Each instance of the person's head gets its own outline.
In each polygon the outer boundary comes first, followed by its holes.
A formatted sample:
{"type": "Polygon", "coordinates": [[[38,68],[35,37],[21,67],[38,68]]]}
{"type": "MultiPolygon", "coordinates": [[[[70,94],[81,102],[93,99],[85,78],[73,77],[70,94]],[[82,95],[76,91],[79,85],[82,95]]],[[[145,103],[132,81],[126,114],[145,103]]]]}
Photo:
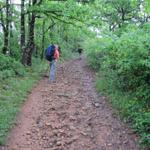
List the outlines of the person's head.
{"type": "Polygon", "coordinates": [[[57,49],[59,48],[58,45],[55,44],[55,49],[59,50],[57,49]]]}

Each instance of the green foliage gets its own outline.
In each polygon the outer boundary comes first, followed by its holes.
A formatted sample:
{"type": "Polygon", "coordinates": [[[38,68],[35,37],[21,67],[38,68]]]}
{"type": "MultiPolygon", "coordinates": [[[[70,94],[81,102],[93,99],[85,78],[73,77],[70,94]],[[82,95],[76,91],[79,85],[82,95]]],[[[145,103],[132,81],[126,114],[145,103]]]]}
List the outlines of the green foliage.
{"type": "Polygon", "coordinates": [[[133,18],[137,18],[138,14],[137,12],[138,10],[138,1],[124,0],[99,0],[95,1],[95,6],[97,11],[96,16],[99,16],[97,17],[102,19],[104,24],[105,21],[109,25],[109,29],[113,31],[114,30],[118,28],[120,28],[127,25],[131,23],[133,18]]]}
{"type": "Polygon", "coordinates": [[[140,142],[142,145],[148,145],[146,146],[150,147],[150,112],[144,112],[144,110],[141,110],[141,113],[138,114],[135,119],[135,122],[133,128],[134,126],[135,131],[139,133],[141,137],[140,142]]]}
{"type": "Polygon", "coordinates": [[[24,76],[26,73],[25,67],[20,63],[13,58],[9,57],[10,56],[0,55],[0,80],[6,79],[10,77],[19,76],[24,76]]]}
{"type": "MultiPolygon", "coordinates": [[[[33,58],[33,64],[32,68],[26,68],[26,71],[28,71],[24,77],[17,76],[13,77],[12,76],[6,79],[1,81],[0,88],[0,130],[0,145],[5,143],[6,138],[9,131],[13,125],[14,124],[16,115],[19,110],[21,105],[25,100],[26,96],[33,86],[34,83],[39,80],[40,77],[42,72],[46,70],[47,64],[46,66],[45,62],[42,62],[38,59],[33,58]],[[18,81],[19,79],[19,83],[18,81]]],[[[11,70],[2,70],[5,72],[9,72],[11,70]]]]}
{"type": "Polygon", "coordinates": [[[148,105],[149,101],[150,95],[145,90],[149,87],[150,83],[149,84],[150,70],[150,53],[149,49],[150,49],[149,43],[150,43],[149,31],[137,30],[137,31],[130,33],[126,33],[121,36],[118,40],[114,42],[112,51],[109,52],[106,61],[104,62],[105,64],[108,68],[113,70],[116,74],[118,79],[119,79],[119,83],[118,87],[125,91],[129,91],[135,92],[139,99],[144,99],[148,105]],[[144,95],[143,91],[145,91],[145,97],[144,95]]]}
{"type": "Polygon", "coordinates": [[[19,42],[18,38],[18,34],[20,34],[16,31],[10,31],[14,33],[11,34],[13,34],[11,38],[10,36],[10,48],[9,46],[10,50],[11,57],[18,61],[18,59],[19,61],[21,57],[20,46],[18,43],[19,42]]]}
{"type": "Polygon", "coordinates": [[[28,78],[20,79],[19,83],[18,81],[19,80],[14,78],[6,82],[6,81],[1,84],[0,89],[1,87],[0,104],[0,139],[0,144],[4,144],[5,139],[8,132],[14,122],[15,117],[17,112],[19,109],[20,104],[24,101],[27,91],[31,89],[32,84],[34,83],[35,79],[27,77],[28,78]],[[7,83],[7,87],[6,85],[7,83]]]}
{"type": "Polygon", "coordinates": [[[1,81],[8,78],[13,77],[15,76],[15,72],[12,70],[3,70],[5,71],[0,71],[0,81],[1,81]]]}
{"type": "Polygon", "coordinates": [[[144,4],[145,10],[147,13],[150,13],[150,0],[144,0],[144,4]]]}
{"type": "Polygon", "coordinates": [[[88,57],[89,64],[92,68],[96,70],[101,69],[101,65],[104,60],[105,60],[105,55],[109,52],[109,48],[110,50],[113,44],[112,41],[113,43],[113,38],[114,38],[116,37],[111,38],[111,34],[109,38],[109,36],[107,36],[103,38],[99,38],[87,39],[88,40],[84,42],[83,47],[88,53],[87,57],[88,57]]]}
{"type": "Polygon", "coordinates": [[[150,40],[150,24],[146,24],[140,27],[142,28],[132,27],[132,31],[127,28],[122,33],[120,37],[109,35],[109,39],[107,35],[92,41],[85,46],[88,51],[88,57],[90,65],[91,66],[98,71],[99,76],[98,77],[96,84],[97,89],[102,93],[109,95],[111,102],[115,108],[117,108],[122,117],[128,122],[131,123],[136,132],[138,132],[140,136],[140,144],[150,147],[149,139],[150,135],[149,136],[150,126],[150,112],[149,114],[150,106],[150,48],[150,44],[149,46],[150,40]]]}

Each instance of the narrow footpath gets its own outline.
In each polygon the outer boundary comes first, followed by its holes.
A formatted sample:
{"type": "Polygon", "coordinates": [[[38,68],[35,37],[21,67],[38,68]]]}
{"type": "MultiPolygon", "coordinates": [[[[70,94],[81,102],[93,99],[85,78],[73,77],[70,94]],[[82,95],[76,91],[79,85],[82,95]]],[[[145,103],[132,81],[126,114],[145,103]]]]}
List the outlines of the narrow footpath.
{"type": "Polygon", "coordinates": [[[49,84],[47,78],[43,78],[38,84],[31,92],[28,97],[28,99],[23,106],[17,118],[16,125],[12,130],[9,137],[5,147],[0,148],[2,150],[139,150],[135,135],[117,118],[114,114],[112,109],[103,96],[98,96],[95,91],[93,84],[93,73],[88,70],[86,63],[84,59],[75,59],[58,66],[56,83],[49,84]]]}

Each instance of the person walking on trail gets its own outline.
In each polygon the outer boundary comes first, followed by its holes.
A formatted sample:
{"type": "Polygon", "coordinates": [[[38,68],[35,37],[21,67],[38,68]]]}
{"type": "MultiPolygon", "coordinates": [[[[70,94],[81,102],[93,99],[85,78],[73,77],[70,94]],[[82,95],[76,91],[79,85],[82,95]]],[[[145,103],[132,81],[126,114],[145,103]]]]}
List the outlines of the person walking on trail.
{"type": "Polygon", "coordinates": [[[77,50],[79,54],[80,57],[83,52],[83,49],[82,48],[78,48],[78,50],[77,50]]]}
{"type": "Polygon", "coordinates": [[[50,67],[49,80],[51,82],[55,81],[55,77],[56,67],[56,63],[59,57],[59,54],[58,45],[51,44],[53,45],[49,45],[47,49],[45,51],[45,57],[49,62],[50,67]]]}
{"type": "Polygon", "coordinates": [[[57,59],[58,61],[59,55],[58,46],[56,45],[54,45],[54,53],[52,57],[52,61],[50,61],[50,70],[49,81],[54,81],[55,79],[56,65],[57,59]]]}
{"type": "Polygon", "coordinates": [[[83,59],[82,58],[81,56],[83,52],[83,49],[82,48],[78,48],[77,51],[79,54],[79,60],[83,59]]]}

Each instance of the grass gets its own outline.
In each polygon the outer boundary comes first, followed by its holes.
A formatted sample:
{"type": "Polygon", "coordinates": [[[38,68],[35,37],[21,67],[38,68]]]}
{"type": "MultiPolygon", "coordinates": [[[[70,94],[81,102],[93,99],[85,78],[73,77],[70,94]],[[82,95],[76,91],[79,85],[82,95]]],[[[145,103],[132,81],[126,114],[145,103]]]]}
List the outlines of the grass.
{"type": "MultiPolygon", "coordinates": [[[[21,106],[25,101],[29,91],[31,91],[32,88],[35,83],[41,78],[42,74],[46,71],[48,67],[48,63],[45,62],[47,61],[41,62],[41,61],[37,59],[33,59],[33,63],[32,67],[30,67],[26,68],[26,71],[24,76],[22,77],[8,77],[8,79],[2,80],[1,79],[0,90],[0,145],[4,145],[8,134],[10,130],[13,126],[15,122],[16,116],[21,106]]],[[[76,57],[77,56],[72,54],[70,57],[61,57],[58,63],[61,63],[74,57],[76,57]]]]}
{"type": "Polygon", "coordinates": [[[28,71],[27,72],[25,76],[26,77],[18,77],[8,78],[7,80],[1,81],[0,88],[0,145],[6,144],[5,143],[5,141],[8,134],[10,130],[13,126],[15,122],[16,115],[18,112],[20,108],[21,104],[23,104],[25,101],[29,91],[31,90],[33,86],[41,77],[41,73],[45,71],[47,67],[47,66],[43,61],[42,63],[39,61],[35,61],[33,64],[32,68],[27,68],[28,71]]]}
{"type": "Polygon", "coordinates": [[[150,110],[145,108],[144,101],[142,101],[138,99],[134,96],[134,93],[129,93],[121,91],[115,87],[113,83],[113,79],[107,79],[107,77],[102,75],[104,74],[100,72],[98,75],[96,80],[95,83],[97,91],[103,95],[107,96],[107,97],[109,101],[112,105],[118,112],[118,114],[124,122],[128,123],[131,128],[132,128],[134,132],[138,133],[139,137],[139,144],[141,145],[141,149],[147,147],[145,148],[150,148],[150,110]]]}

